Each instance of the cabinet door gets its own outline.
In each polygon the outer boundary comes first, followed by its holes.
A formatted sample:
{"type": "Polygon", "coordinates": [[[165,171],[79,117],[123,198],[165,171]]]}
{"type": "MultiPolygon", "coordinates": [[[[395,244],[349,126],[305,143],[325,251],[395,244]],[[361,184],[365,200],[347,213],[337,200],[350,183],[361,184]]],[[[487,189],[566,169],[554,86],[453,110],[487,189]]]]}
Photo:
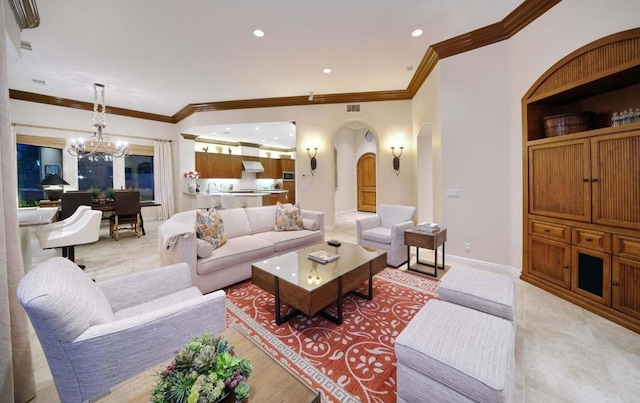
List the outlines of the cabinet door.
{"type": "Polygon", "coordinates": [[[529,147],[529,213],[588,222],[591,217],[591,193],[589,155],[589,139],[581,139],[529,147]]]}
{"type": "Polygon", "coordinates": [[[282,170],[285,171],[291,171],[291,172],[295,171],[295,160],[291,159],[282,159],[281,162],[282,170]]]}
{"type": "Polygon", "coordinates": [[[640,260],[628,259],[617,256],[613,256],[612,285],[612,307],[617,310],[626,314],[640,320],[640,260]]]}
{"type": "Polygon", "coordinates": [[[528,273],[536,276],[567,289],[570,289],[571,283],[571,272],[570,268],[571,258],[571,245],[534,236],[529,236],[528,273]]]}
{"type": "Polygon", "coordinates": [[[287,197],[287,201],[290,203],[295,204],[296,200],[295,195],[295,181],[283,181],[283,190],[288,190],[287,197]]]}
{"type": "Polygon", "coordinates": [[[204,152],[195,152],[195,170],[200,172],[202,178],[211,178],[211,175],[209,154],[204,152]]]}
{"type": "Polygon", "coordinates": [[[640,230],[640,177],[640,131],[599,136],[592,139],[592,191],[593,207],[592,214],[594,223],[640,230]]]}
{"type": "Polygon", "coordinates": [[[572,251],[571,290],[580,295],[593,300],[604,305],[610,306],[611,302],[611,256],[610,254],[590,249],[573,246],[572,251]]]}

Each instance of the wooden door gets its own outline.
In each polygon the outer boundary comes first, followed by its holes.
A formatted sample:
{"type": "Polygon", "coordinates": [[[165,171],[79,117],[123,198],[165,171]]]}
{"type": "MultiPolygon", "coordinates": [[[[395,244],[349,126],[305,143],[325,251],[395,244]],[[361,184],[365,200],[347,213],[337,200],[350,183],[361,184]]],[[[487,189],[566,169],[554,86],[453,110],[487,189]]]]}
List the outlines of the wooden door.
{"type": "Polygon", "coordinates": [[[591,196],[589,139],[580,139],[529,147],[529,213],[588,222],[591,220],[591,196]]]}
{"type": "Polygon", "coordinates": [[[571,272],[570,268],[571,260],[571,245],[534,236],[529,237],[528,273],[536,276],[567,289],[571,288],[571,272]]]}
{"type": "Polygon", "coordinates": [[[640,177],[640,131],[631,132],[600,136],[592,139],[591,147],[592,151],[592,196],[593,206],[592,215],[594,223],[640,230],[640,177]]]}
{"type": "Polygon", "coordinates": [[[359,158],[357,165],[357,208],[359,211],[372,212],[376,212],[376,155],[373,153],[366,153],[359,158]]]}
{"type": "Polygon", "coordinates": [[[623,313],[640,320],[640,260],[628,259],[617,256],[613,256],[612,279],[612,307],[617,310],[623,313]]]}

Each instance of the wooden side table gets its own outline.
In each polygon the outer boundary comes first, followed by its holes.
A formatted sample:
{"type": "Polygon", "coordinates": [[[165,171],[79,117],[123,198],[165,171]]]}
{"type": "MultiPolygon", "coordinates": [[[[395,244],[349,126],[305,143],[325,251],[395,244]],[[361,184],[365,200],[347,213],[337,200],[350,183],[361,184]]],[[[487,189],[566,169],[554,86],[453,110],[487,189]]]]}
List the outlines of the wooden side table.
{"type": "Polygon", "coordinates": [[[414,229],[405,230],[404,235],[404,242],[407,247],[408,256],[407,265],[408,270],[414,271],[434,277],[437,277],[437,269],[440,268],[438,264],[438,247],[442,245],[442,269],[445,269],[445,245],[447,238],[447,228],[439,228],[439,230],[434,232],[425,232],[414,229]],[[435,261],[433,265],[429,263],[421,262],[419,258],[419,248],[429,249],[434,250],[435,257],[435,261]],[[411,267],[410,250],[411,245],[416,247],[416,263],[419,265],[432,267],[434,268],[433,273],[411,267]]]}

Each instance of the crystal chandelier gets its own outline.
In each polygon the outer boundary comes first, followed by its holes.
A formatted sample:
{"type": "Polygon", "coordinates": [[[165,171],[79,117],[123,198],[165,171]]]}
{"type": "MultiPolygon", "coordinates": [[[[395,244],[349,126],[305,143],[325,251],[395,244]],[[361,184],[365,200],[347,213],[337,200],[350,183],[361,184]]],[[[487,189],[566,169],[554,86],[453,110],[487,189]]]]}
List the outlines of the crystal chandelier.
{"type": "Polygon", "coordinates": [[[118,158],[122,157],[126,157],[130,155],[130,150],[127,142],[117,141],[114,147],[111,146],[111,142],[109,137],[103,135],[103,130],[106,129],[106,110],[104,93],[105,89],[103,84],[94,83],[93,127],[96,129],[87,146],[83,138],[71,139],[71,145],[68,150],[69,154],[80,159],[85,158],[91,161],[112,161],[114,157],[118,158]]]}

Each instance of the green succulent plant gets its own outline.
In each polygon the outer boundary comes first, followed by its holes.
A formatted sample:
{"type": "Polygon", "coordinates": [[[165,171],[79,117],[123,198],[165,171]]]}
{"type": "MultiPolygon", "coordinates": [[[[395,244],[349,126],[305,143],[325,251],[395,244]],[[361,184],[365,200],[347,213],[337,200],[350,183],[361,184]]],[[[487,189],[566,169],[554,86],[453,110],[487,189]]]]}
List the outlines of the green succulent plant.
{"type": "Polygon", "coordinates": [[[187,347],[180,350],[175,358],[175,366],[176,370],[181,371],[188,370],[193,366],[194,360],[196,355],[194,350],[192,350],[187,347]]]}
{"type": "Polygon", "coordinates": [[[250,391],[250,387],[247,383],[243,382],[239,384],[238,385],[234,390],[234,394],[236,399],[241,401],[247,399],[249,396],[250,391]]]}

